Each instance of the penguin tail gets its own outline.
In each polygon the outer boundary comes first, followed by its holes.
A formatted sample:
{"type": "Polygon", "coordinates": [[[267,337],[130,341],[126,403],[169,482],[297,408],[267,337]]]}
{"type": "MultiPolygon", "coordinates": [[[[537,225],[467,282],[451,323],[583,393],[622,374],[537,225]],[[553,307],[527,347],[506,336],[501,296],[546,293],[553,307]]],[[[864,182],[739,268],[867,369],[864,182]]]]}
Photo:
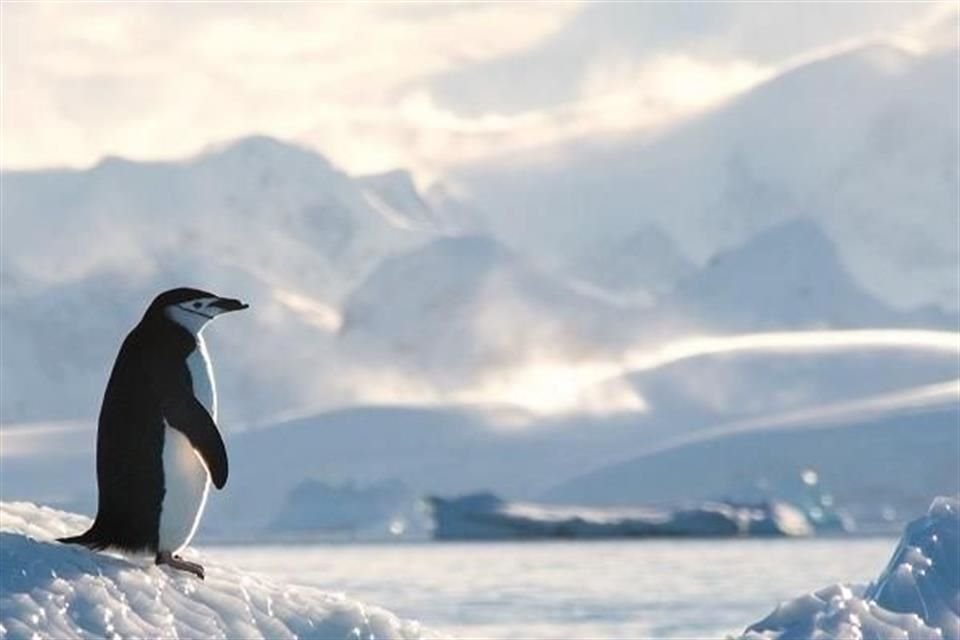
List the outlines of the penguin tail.
{"type": "Polygon", "coordinates": [[[77,544],[85,546],[93,550],[102,550],[108,545],[103,543],[96,534],[95,529],[92,528],[82,534],[74,536],[59,538],[57,540],[62,543],[69,544],[77,544]]]}

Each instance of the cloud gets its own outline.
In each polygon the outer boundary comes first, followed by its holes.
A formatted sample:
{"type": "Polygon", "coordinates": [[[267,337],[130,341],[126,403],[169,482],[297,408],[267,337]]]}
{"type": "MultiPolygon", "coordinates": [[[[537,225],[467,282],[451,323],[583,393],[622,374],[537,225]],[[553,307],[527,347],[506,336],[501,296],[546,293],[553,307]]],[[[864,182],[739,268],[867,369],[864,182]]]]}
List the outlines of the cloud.
{"type": "Polygon", "coordinates": [[[559,30],[531,48],[441,72],[430,83],[437,100],[459,113],[474,114],[487,112],[516,113],[578,100],[577,89],[586,75],[602,61],[627,59],[637,63],[664,56],[683,56],[719,66],[740,60],[759,67],[776,67],[804,55],[843,43],[850,47],[855,41],[908,35],[918,42],[926,38],[930,25],[956,9],[952,3],[819,3],[814,6],[803,3],[700,3],[681,4],[639,3],[595,3],[586,5],[559,30]]]}
{"type": "MultiPolygon", "coordinates": [[[[291,139],[319,127],[347,132],[389,113],[410,84],[456,65],[472,63],[530,45],[560,26],[572,7],[540,5],[465,7],[420,15],[417,21],[379,4],[226,5],[129,3],[125,4],[31,4],[3,6],[3,150],[0,162],[5,168],[91,164],[107,153],[142,159],[172,158],[192,153],[209,144],[258,131],[291,139]]],[[[326,150],[336,159],[337,148],[326,150]]]]}
{"type": "Polygon", "coordinates": [[[469,3],[425,5],[295,3],[282,4],[43,3],[3,5],[3,139],[0,163],[4,168],[90,165],[106,154],[149,160],[187,156],[211,144],[256,132],[307,142],[353,173],[372,172],[405,165],[418,171],[421,182],[457,164],[580,137],[588,138],[667,125],[737,94],[788,65],[868,38],[889,38],[918,49],[956,36],[955,4],[792,4],[718,3],[709,5],[529,3],[469,3]]]}
{"type": "Polygon", "coordinates": [[[273,290],[274,299],[280,303],[287,309],[296,314],[300,320],[327,333],[334,334],[340,329],[343,323],[342,315],[333,307],[303,294],[293,291],[278,288],[273,290]]]}
{"type": "Polygon", "coordinates": [[[391,108],[324,110],[316,126],[302,137],[319,149],[336,149],[336,161],[347,166],[374,172],[404,165],[416,172],[421,183],[462,164],[531,151],[575,139],[600,138],[640,128],[653,129],[671,124],[732,96],[771,76],[772,70],[741,61],[714,64],[677,55],[660,57],[640,63],[629,60],[611,63],[606,60],[589,69],[577,88],[578,100],[568,103],[514,114],[493,112],[465,115],[437,102],[435,96],[422,89],[407,94],[391,108]]]}

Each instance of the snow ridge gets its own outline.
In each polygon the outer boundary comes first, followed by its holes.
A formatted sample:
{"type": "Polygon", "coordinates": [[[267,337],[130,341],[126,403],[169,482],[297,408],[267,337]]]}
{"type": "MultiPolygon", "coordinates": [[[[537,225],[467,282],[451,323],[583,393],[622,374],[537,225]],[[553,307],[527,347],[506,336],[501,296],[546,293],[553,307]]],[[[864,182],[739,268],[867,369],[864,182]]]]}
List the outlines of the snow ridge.
{"type": "Polygon", "coordinates": [[[84,638],[166,637],[175,638],[293,638],[398,639],[409,640],[438,637],[415,621],[402,620],[387,611],[308,587],[280,586],[260,577],[205,561],[206,581],[151,565],[152,561],[91,552],[82,548],[56,543],[53,538],[82,530],[90,523],[85,517],[26,503],[0,503],[0,640],[42,637],[66,639],[84,638]]]}

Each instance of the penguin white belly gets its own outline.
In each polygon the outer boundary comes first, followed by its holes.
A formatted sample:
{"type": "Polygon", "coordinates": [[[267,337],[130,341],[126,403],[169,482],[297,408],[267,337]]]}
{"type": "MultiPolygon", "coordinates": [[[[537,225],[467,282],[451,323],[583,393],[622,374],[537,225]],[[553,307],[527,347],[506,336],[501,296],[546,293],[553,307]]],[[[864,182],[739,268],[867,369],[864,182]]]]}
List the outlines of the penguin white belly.
{"type": "Polygon", "coordinates": [[[165,488],[161,509],[158,545],[160,551],[177,552],[188,544],[194,534],[204,507],[209,487],[209,475],[205,466],[185,435],[167,425],[164,430],[164,447],[162,456],[165,488]]]}
{"type": "MultiPolygon", "coordinates": [[[[205,505],[210,483],[209,473],[200,456],[182,433],[165,425],[162,458],[165,490],[161,508],[158,547],[160,551],[177,552],[188,544],[194,535],[205,505]]],[[[194,395],[207,409],[211,416],[216,420],[216,397],[212,371],[204,342],[198,334],[197,339],[197,349],[188,356],[187,363],[191,377],[194,395]]]]}

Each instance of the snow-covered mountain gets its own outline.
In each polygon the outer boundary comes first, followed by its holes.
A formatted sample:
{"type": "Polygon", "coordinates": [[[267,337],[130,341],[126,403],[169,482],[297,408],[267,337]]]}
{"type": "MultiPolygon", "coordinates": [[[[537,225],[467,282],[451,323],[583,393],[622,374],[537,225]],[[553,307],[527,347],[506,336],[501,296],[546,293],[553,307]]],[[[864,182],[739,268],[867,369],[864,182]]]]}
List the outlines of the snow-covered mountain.
{"type": "Polygon", "coordinates": [[[424,198],[419,192],[409,171],[403,170],[394,170],[385,173],[361,176],[356,180],[364,192],[368,201],[396,225],[401,228],[416,229],[432,233],[440,232],[449,235],[467,234],[473,230],[476,223],[469,215],[456,211],[452,206],[447,210],[433,206],[428,198],[424,198]]]}
{"type": "Polygon", "coordinates": [[[628,304],[617,304],[568,283],[534,265],[489,237],[472,235],[438,239],[418,249],[383,260],[364,282],[351,292],[344,306],[342,338],[352,353],[382,361],[386,359],[410,373],[433,377],[440,386],[465,385],[476,375],[491,368],[507,367],[547,353],[554,360],[574,359],[625,344],[638,312],[628,304]]]}
{"type": "Polygon", "coordinates": [[[612,243],[603,253],[586,255],[580,260],[569,265],[568,269],[571,274],[614,294],[628,298],[659,295],[670,291],[677,282],[690,275],[697,266],[684,256],[673,239],[659,227],[651,224],[640,228],[618,241],[612,243]]]}
{"type": "MultiPolygon", "coordinates": [[[[955,275],[960,256],[956,185],[960,172],[956,83],[958,59],[956,51],[917,56],[887,46],[872,46],[821,59],[778,76],[721,107],[658,135],[644,133],[603,142],[582,141],[462,167],[445,176],[471,206],[487,211],[490,230],[506,243],[564,265],[581,265],[588,256],[614,255],[623,239],[653,224],[670,234],[686,257],[704,265],[720,251],[740,246],[765,229],[794,218],[816,219],[859,284],[889,304],[905,307],[934,303],[956,310],[960,303],[960,284],[955,275]]],[[[619,269],[614,258],[609,269],[619,269]]]]}
{"type": "Polygon", "coordinates": [[[904,394],[908,397],[925,389],[949,389],[943,382],[960,379],[960,366],[955,355],[944,352],[927,352],[909,349],[894,350],[876,348],[803,354],[765,353],[738,353],[696,357],[677,361],[649,371],[632,371],[625,376],[649,406],[650,425],[646,436],[649,440],[670,439],[734,420],[780,416],[799,411],[833,409],[859,403],[868,405],[904,394]]]}
{"type": "Polygon", "coordinates": [[[228,422],[248,422],[292,407],[323,392],[318,379],[304,376],[305,368],[318,372],[314,363],[329,361],[330,337],[339,328],[339,301],[385,257],[418,246],[441,234],[422,220],[423,204],[416,196],[400,191],[385,197],[382,183],[358,181],[338,171],[318,154],[267,138],[250,138],[181,163],[135,163],[111,158],[86,171],[4,172],[3,277],[0,306],[3,324],[2,422],[96,415],[101,391],[120,342],[157,292],[173,286],[192,285],[248,300],[257,311],[239,319],[236,332],[219,326],[208,331],[214,354],[229,352],[228,367],[219,367],[221,389],[241,403],[225,405],[228,422]],[[416,229],[405,221],[419,219],[416,229]]]}
{"type": "Polygon", "coordinates": [[[193,285],[250,301],[253,311],[207,331],[222,393],[225,422],[249,426],[275,416],[364,402],[434,398],[434,386],[450,387],[471,383],[492,366],[503,366],[535,350],[548,351],[554,360],[570,352],[588,353],[623,334],[624,308],[571,284],[482,235],[460,235],[476,226],[466,217],[439,213],[420,196],[406,171],[356,178],[345,175],[316,153],[267,138],[249,138],[183,162],[139,163],[109,158],[88,171],[4,172],[1,316],[3,327],[2,423],[94,417],[116,349],[155,293],[172,286],[193,285]],[[384,392],[381,381],[412,373],[423,377],[422,392],[408,399],[384,392]]]}
{"type": "MultiPolygon", "coordinates": [[[[408,215],[417,216],[416,203],[397,199],[389,207],[377,206],[368,189],[313,152],[267,138],[254,136],[183,162],[142,164],[109,157],[88,171],[4,172],[4,226],[8,240],[4,245],[4,265],[48,282],[69,282],[106,268],[117,268],[129,274],[148,274],[158,267],[181,264],[185,257],[201,258],[195,267],[234,267],[264,281],[296,290],[307,286],[321,298],[336,299],[383,255],[413,246],[425,238],[398,225],[392,214],[405,204],[415,208],[408,215]]],[[[194,277],[202,281],[207,273],[197,272],[194,277]]]]}
{"type": "MultiPolygon", "coordinates": [[[[590,213],[590,225],[578,218],[575,239],[585,241],[600,228],[612,232],[609,250],[586,254],[571,250],[569,264],[559,271],[548,267],[522,243],[504,242],[479,232],[474,212],[444,212],[418,193],[409,174],[401,171],[358,178],[349,177],[312,151],[266,138],[248,138],[182,162],[138,163],[111,158],[86,171],[5,172],[0,320],[4,321],[0,420],[4,423],[94,417],[116,347],[156,291],[188,283],[250,300],[254,309],[208,331],[222,393],[225,422],[245,426],[336,407],[373,402],[492,401],[489,387],[510,387],[519,367],[578,366],[611,357],[638,344],[649,345],[693,333],[791,328],[905,326],[956,327],[957,317],[933,312],[900,312],[865,291],[847,271],[843,246],[821,229],[827,223],[821,214],[783,220],[784,215],[759,216],[756,236],[745,227],[735,236],[744,240],[697,268],[674,243],[670,222],[621,217],[615,207],[590,213]],[[610,229],[610,220],[622,222],[623,234],[610,229]]],[[[646,157],[646,149],[632,149],[635,162],[646,157]]],[[[712,117],[730,119],[736,105],[712,117]]]]}
{"type": "Polygon", "coordinates": [[[695,317],[714,329],[741,330],[830,327],[834,328],[923,326],[949,329],[957,327],[957,316],[930,309],[920,309],[909,312],[899,311],[863,289],[850,274],[840,259],[834,245],[815,221],[809,218],[797,218],[766,228],[741,246],[718,253],[702,268],[681,279],[660,304],[676,307],[675,313],[682,317],[695,317]]]}

